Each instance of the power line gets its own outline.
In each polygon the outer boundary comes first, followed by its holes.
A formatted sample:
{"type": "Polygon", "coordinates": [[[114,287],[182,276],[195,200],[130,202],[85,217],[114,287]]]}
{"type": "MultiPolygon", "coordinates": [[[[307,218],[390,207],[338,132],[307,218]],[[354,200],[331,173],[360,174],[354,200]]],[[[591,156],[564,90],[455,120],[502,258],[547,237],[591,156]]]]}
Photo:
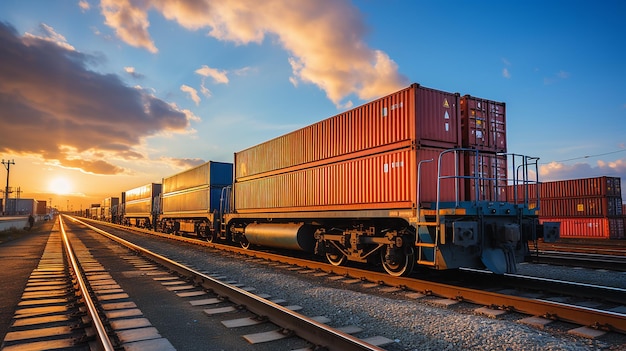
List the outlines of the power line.
{"type": "Polygon", "coordinates": [[[582,159],[592,158],[609,155],[624,152],[626,152],[626,149],[620,149],[622,150],[618,150],[610,152],[599,154],[591,155],[587,155],[568,159],[556,161],[552,161],[543,163],[544,164],[548,164],[553,162],[557,162],[559,163],[577,160],[582,159]]]}

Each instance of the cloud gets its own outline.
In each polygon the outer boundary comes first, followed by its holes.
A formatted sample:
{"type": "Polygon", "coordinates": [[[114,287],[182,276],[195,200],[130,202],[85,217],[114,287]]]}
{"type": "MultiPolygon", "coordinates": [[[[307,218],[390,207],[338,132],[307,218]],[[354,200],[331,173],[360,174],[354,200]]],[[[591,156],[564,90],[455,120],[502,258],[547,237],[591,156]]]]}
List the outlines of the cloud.
{"type": "Polygon", "coordinates": [[[562,70],[550,77],[545,77],[544,80],[544,84],[547,85],[553,84],[561,80],[564,80],[569,78],[570,77],[570,73],[562,70]]]}
{"type": "Polygon", "coordinates": [[[0,123],[3,127],[3,136],[0,140],[0,153],[37,156],[52,164],[98,174],[115,174],[125,171],[112,163],[113,159],[124,157],[144,157],[134,150],[145,138],[165,133],[185,133],[194,115],[157,98],[145,90],[126,86],[118,76],[110,74],[105,75],[86,69],[87,65],[98,61],[94,57],[69,49],[67,45],[29,35],[19,37],[14,28],[0,22],[0,118],[0,123]]]}
{"type": "Polygon", "coordinates": [[[296,1],[286,0],[266,0],[261,7],[257,0],[233,0],[229,1],[189,0],[172,1],[162,0],[147,0],[132,3],[128,0],[102,0],[101,7],[107,25],[115,29],[117,36],[130,45],[144,48],[152,52],[158,51],[149,34],[148,10],[154,9],[162,14],[166,19],[175,21],[185,28],[192,30],[208,29],[208,35],[220,40],[243,45],[262,42],[269,35],[288,52],[293,75],[289,80],[296,86],[300,83],[314,84],[324,90],[328,98],[339,106],[345,98],[353,94],[366,101],[393,92],[408,85],[408,79],[399,73],[397,65],[386,53],[368,47],[364,40],[367,30],[362,17],[356,8],[346,0],[331,1],[305,0],[296,1]]]}
{"type": "Polygon", "coordinates": [[[124,71],[130,75],[132,77],[136,79],[140,79],[144,78],[144,75],[137,73],[134,67],[124,67],[124,71]]]}
{"type": "Polygon", "coordinates": [[[206,162],[202,159],[196,158],[179,158],[161,157],[160,160],[164,163],[168,165],[178,169],[183,170],[189,169],[200,165],[206,162]]]}
{"type": "Polygon", "coordinates": [[[80,0],[78,4],[82,11],[85,12],[89,10],[90,10],[90,5],[87,1],[83,0],[80,0]]]}
{"type": "Polygon", "coordinates": [[[608,161],[598,160],[595,165],[579,162],[571,165],[559,162],[552,162],[541,166],[539,171],[542,181],[549,181],[569,179],[585,178],[601,176],[621,177],[622,179],[626,179],[626,159],[619,159],[614,161],[608,161]]]}
{"type": "Polygon", "coordinates": [[[55,44],[66,49],[66,50],[75,51],[75,48],[69,44],[64,36],[57,33],[56,32],[53,27],[42,23],[39,26],[38,30],[38,34],[25,33],[25,38],[44,40],[55,44]]]}
{"type": "Polygon", "coordinates": [[[511,77],[510,70],[509,72],[508,66],[512,65],[511,64],[506,58],[502,58],[502,61],[505,66],[502,70],[502,76],[507,79],[510,79],[511,77]]]}
{"type": "Polygon", "coordinates": [[[224,84],[229,84],[229,79],[226,71],[213,68],[203,65],[201,68],[196,70],[195,73],[202,76],[206,78],[212,78],[215,83],[224,84]]]}
{"type": "Polygon", "coordinates": [[[201,100],[198,94],[197,90],[191,87],[186,85],[182,85],[180,88],[180,90],[188,94],[191,99],[193,100],[196,105],[197,107],[201,101],[201,100]]]}
{"type": "Polygon", "coordinates": [[[503,67],[502,72],[503,77],[508,79],[511,78],[511,75],[508,69],[509,68],[504,68],[503,67]]]}
{"type": "MultiPolygon", "coordinates": [[[[116,35],[131,46],[144,48],[153,53],[157,53],[158,50],[149,35],[147,31],[149,24],[146,8],[136,7],[131,4],[131,0],[101,0],[101,9],[102,13],[105,17],[105,24],[116,29],[116,35]]],[[[149,1],[143,2],[137,2],[137,7],[145,3],[149,4],[149,1]]]]}

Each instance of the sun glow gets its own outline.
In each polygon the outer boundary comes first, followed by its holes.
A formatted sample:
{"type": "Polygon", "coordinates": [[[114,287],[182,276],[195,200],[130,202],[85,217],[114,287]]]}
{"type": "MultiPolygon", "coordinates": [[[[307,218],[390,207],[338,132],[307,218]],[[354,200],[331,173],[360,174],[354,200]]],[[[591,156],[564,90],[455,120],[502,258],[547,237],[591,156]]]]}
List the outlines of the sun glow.
{"type": "Polygon", "coordinates": [[[70,181],[66,178],[58,177],[51,180],[49,186],[49,190],[54,193],[58,195],[64,195],[69,194],[72,190],[72,185],[70,181]]]}

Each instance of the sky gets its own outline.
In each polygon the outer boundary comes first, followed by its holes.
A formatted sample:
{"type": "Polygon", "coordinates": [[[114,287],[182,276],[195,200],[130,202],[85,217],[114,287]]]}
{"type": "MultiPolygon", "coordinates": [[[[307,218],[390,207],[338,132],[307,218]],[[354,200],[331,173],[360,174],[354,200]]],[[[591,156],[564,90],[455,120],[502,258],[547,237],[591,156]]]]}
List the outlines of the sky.
{"type": "MultiPolygon", "coordinates": [[[[80,210],[127,190],[164,178],[207,161],[232,162],[233,153],[332,116],[415,83],[431,88],[505,102],[507,109],[508,152],[540,157],[539,180],[545,181],[603,176],[621,177],[626,199],[626,2],[619,0],[592,1],[560,0],[491,1],[483,0],[350,0],[100,0],[2,0],[0,10],[0,158],[11,161],[8,185],[22,197],[44,200],[61,210],[80,210]]],[[[0,175],[4,189],[7,172],[6,161],[0,175]]]]}

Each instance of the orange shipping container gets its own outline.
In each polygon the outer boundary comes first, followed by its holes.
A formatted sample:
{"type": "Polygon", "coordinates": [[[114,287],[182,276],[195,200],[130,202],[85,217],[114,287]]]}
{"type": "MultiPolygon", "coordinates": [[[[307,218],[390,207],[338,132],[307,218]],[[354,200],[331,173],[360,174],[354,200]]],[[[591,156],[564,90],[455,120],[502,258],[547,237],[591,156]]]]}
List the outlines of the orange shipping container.
{"type": "MultiPolygon", "coordinates": [[[[335,210],[392,209],[413,209],[417,201],[417,163],[421,160],[434,160],[423,165],[421,171],[422,185],[420,189],[419,203],[433,202],[437,200],[437,159],[442,150],[434,148],[422,148],[416,150],[410,147],[330,164],[321,165],[263,177],[235,182],[235,208],[240,213],[263,212],[328,211],[335,210]]],[[[455,188],[455,179],[446,179],[441,182],[441,201],[455,201],[457,192],[463,194],[462,184],[455,188]]],[[[453,175],[455,171],[455,159],[451,153],[442,158],[442,175],[453,175]]]]}
{"type": "Polygon", "coordinates": [[[539,222],[560,222],[560,238],[585,239],[624,239],[624,219],[620,217],[610,218],[575,218],[553,217],[541,217],[539,222]]]}
{"type": "Polygon", "coordinates": [[[355,158],[364,157],[409,146],[422,147],[453,148],[461,145],[461,130],[459,114],[459,94],[450,93],[414,85],[374,101],[247,149],[235,154],[235,179],[260,177],[283,172],[290,172],[301,168],[336,163],[355,158]]]}

